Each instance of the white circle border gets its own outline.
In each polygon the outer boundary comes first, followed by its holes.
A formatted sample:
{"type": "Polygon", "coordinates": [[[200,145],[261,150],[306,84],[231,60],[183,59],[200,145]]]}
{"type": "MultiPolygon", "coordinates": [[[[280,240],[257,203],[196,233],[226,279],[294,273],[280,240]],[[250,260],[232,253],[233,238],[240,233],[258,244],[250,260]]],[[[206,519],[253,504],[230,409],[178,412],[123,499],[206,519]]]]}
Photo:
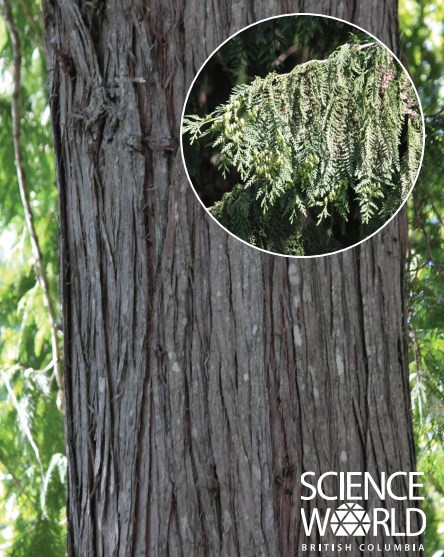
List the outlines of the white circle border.
{"type": "Polygon", "coordinates": [[[188,90],[184,103],[181,117],[180,132],[180,145],[182,161],[188,181],[196,197],[208,215],[226,232],[238,241],[243,243],[251,248],[270,255],[295,259],[310,259],[335,255],[356,247],[365,242],[377,234],[395,218],[407,202],[415,186],[420,174],[423,162],[425,151],[425,121],[422,104],[416,87],[408,71],[399,59],[390,48],[374,35],[361,27],[346,20],[332,16],[308,12],[297,12],[267,17],[248,25],[231,35],[212,51],[198,70],[188,90]],[[422,128],[423,136],[422,153],[417,173],[412,186],[397,210],[389,219],[374,232],[357,242],[340,250],[314,255],[292,255],[274,252],[255,246],[237,236],[220,223],[209,211],[198,194],[190,178],[184,155],[183,146],[183,122],[188,99],[191,92],[197,79],[204,68],[217,51],[237,35],[252,27],[273,19],[295,16],[307,16],[327,18],[341,22],[356,28],[373,38],[387,50],[388,50],[404,71],[408,78],[415,92],[422,119],[422,128]]]}

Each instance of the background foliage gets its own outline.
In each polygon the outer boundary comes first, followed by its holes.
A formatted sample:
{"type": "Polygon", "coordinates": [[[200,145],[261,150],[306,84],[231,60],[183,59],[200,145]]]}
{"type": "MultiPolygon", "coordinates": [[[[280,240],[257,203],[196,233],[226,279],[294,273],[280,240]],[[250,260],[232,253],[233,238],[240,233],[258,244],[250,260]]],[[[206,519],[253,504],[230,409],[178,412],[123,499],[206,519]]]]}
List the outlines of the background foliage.
{"type": "MultiPolygon", "coordinates": [[[[62,557],[65,553],[65,483],[66,461],[64,456],[63,417],[56,405],[57,390],[51,365],[50,322],[43,305],[41,289],[37,284],[30,246],[18,190],[11,136],[11,45],[3,22],[0,18],[0,370],[0,555],[35,557],[62,557]]],[[[427,473],[427,556],[444,550],[444,398],[443,323],[444,309],[442,236],[444,203],[442,192],[444,124],[441,111],[443,99],[444,47],[443,37],[444,5],[427,0],[401,0],[400,7],[403,58],[418,88],[428,117],[426,159],[410,205],[409,296],[408,313],[411,341],[411,378],[418,456],[418,468],[427,473]]],[[[39,0],[18,0],[13,3],[14,15],[22,39],[23,61],[23,88],[21,102],[23,135],[22,140],[33,212],[53,296],[57,297],[57,206],[47,98],[40,4],[39,0]]],[[[277,38],[267,34],[252,55],[262,63],[264,58],[272,63],[293,44],[287,35],[277,38]]],[[[233,68],[239,66],[236,58],[248,44],[233,50],[224,71],[228,85],[233,82],[233,68]]],[[[307,50],[320,43],[308,25],[299,31],[306,34],[307,50]]],[[[202,97],[194,102],[204,104],[208,101],[202,97]]],[[[214,183],[213,188],[223,188],[223,184],[214,183]]]]}
{"type": "MultiPolygon", "coordinates": [[[[66,460],[64,455],[63,418],[56,405],[57,388],[51,363],[50,319],[43,302],[42,290],[36,279],[33,256],[19,192],[12,141],[11,103],[13,54],[10,37],[6,30],[4,20],[0,19],[0,350],[0,555],[19,557],[53,557],[65,555],[65,484],[66,460]]],[[[22,89],[20,102],[23,152],[31,204],[37,233],[44,260],[53,299],[57,299],[57,193],[54,182],[54,161],[50,136],[48,100],[45,89],[46,71],[44,53],[40,2],[20,0],[12,4],[14,20],[18,28],[22,51],[22,89]]]]}
{"type": "Polygon", "coordinates": [[[444,161],[444,4],[427,0],[403,0],[400,4],[400,16],[403,57],[418,89],[426,117],[426,151],[420,175],[409,204],[410,236],[409,256],[408,317],[410,332],[410,372],[418,461],[418,469],[426,474],[427,503],[424,507],[428,515],[426,538],[427,555],[444,555],[444,308],[444,262],[443,239],[444,202],[443,191],[444,161]]]}

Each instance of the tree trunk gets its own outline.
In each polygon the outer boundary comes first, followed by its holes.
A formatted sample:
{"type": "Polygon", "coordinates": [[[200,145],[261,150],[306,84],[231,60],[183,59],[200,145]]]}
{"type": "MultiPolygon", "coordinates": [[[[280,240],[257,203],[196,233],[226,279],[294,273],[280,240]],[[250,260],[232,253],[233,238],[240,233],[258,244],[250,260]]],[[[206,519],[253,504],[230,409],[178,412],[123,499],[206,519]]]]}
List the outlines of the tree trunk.
{"type": "MultiPolygon", "coordinates": [[[[363,26],[397,50],[397,1],[297,2],[278,0],[207,2],[44,0],[50,93],[60,198],[61,287],[63,304],[68,477],[68,543],[71,556],[218,555],[320,555],[318,551],[301,552],[301,544],[308,542],[301,523],[301,507],[327,509],[325,500],[301,501],[300,475],[305,471],[368,471],[374,474],[415,469],[410,410],[404,305],[405,213],[364,245],[333,256],[307,260],[268,256],[233,239],[212,222],[196,200],[185,175],[178,146],[180,119],[185,95],[197,70],[214,48],[235,31],[262,18],[287,12],[312,11],[338,16],[363,26]]],[[[353,542],[352,556],[373,554],[353,542]]],[[[332,543],[339,540],[329,532],[317,542],[332,543]]],[[[393,504],[401,514],[410,503],[398,500],[393,504]]],[[[395,541],[383,534],[371,542],[395,541]]],[[[417,555],[416,551],[403,550],[395,555],[417,555]]],[[[324,554],[342,555],[346,552],[332,549],[324,554]]]]}

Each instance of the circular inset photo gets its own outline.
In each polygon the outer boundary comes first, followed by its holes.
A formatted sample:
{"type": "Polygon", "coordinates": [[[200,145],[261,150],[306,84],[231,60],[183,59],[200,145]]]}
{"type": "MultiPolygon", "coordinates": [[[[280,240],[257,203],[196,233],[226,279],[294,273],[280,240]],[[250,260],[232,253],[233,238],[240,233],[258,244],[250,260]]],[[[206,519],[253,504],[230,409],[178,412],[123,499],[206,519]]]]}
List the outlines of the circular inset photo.
{"type": "Polygon", "coordinates": [[[417,178],[424,150],[424,121],[418,95],[408,74],[394,54],[373,36],[358,27],[334,18],[314,15],[298,14],[268,19],[248,27],[232,37],[214,52],[199,71],[190,89],[184,108],[181,133],[183,159],[194,191],[211,216],[224,228],[239,239],[261,250],[285,256],[319,256],[343,250],[367,239],[394,217],[405,201],[417,178]]]}

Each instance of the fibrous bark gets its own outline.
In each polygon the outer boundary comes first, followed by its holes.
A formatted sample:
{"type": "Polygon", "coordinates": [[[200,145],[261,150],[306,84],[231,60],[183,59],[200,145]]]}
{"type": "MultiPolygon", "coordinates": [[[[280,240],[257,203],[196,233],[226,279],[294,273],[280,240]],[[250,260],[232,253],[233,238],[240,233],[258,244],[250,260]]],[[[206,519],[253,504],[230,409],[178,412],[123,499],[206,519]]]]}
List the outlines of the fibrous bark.
{"type": "MultiPolygon", "coordinates": [[[[368,242],[341,254],[320,259],[298,260],[267,256],[229,237],[200,207],[187,181],[178,148],[180,117],[187,90],[198,68],[218,44],[245,25],[268,16],[295,11],[322,12],[358,23],[396,50],[396,2],[312,2],[252,1],[200,2],[44,0],[51,103],[60,195],[61,281],[63,300],[67,447],[69,467],[68,492],[68,538],[70,555],[92,556],[195,555],[296,555],[303,540],[299,475],[304,471],[413,471],[414,461],[407,369],[403,273],[406,233],[404,213],[368,242]]],[[[401,501],[395,504],[400,511],[409,504],[401,501]]],[[[335,541],[330,533],[321,541],[335,541]]]]}

